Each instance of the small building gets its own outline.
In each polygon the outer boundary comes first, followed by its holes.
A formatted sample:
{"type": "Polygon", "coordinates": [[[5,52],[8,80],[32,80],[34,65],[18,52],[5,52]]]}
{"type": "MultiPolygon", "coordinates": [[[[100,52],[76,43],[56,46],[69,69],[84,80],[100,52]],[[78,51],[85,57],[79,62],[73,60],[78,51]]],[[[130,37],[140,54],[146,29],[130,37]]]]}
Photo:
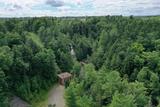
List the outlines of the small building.
{"type": "Polygon", "coordinates": [[[67,72],[63,72],[65,73],[58,74],[59,79],[59,83],[62,85],[66,85],[64,84],[69,81],[71,78],[72,76],[73,75],[67,72]]]}
{"type": "Polygon", "coordinates": [[[81,66],[84,66],[86,63],[82,61],[80,62],[81,66]]]}

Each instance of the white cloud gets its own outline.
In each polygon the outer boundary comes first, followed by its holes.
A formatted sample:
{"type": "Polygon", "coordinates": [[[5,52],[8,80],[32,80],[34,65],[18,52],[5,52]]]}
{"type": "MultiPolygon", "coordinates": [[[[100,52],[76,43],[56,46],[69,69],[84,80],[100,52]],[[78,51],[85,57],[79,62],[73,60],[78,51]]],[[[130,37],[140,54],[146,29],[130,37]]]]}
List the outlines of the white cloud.
{"type": "Polygon", "coordinates": [[[2,2],[6,4],[13,4],[26,5],[32,5],[42,3],[45,1],[43,0],[0,0],[0,2],[2,2]]]}
{"type": "Polygon", "coordinates": [[[0,0],[0,17],[6,16],[10,17],[25,16],[46,16],[44,15],[51,16],[71,16],[90,15],[109,15],[107,14],[113,15],[117,15],[115,14],[121,15],[119,14],[128,15],[148,15],[152,14],[153,15],[160,14],[160,0],[49,0],[63,3],[63,5],[55,6],[57,4],[51,4],[54,6],[47,4],[46,3],[47,0],[0,0]],[[41,7],[36,9],[32,7],[37,7],[36,6],[41,7]]]}

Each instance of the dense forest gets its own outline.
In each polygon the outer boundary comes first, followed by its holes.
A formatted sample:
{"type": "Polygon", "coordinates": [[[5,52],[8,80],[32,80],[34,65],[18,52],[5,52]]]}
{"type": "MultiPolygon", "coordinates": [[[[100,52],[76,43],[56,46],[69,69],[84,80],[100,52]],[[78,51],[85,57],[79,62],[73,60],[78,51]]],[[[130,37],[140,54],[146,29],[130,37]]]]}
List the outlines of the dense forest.
{"type": "Polygon", "coordinates": [[[70,107],[153,107],[160,107],[160,22],[159,17],[137,17],[129,16],[131,17],[115,16],[107,16],[103,17],[95,17],[63,18],[44,17],[40,18],[4,18],[0,19],[0,107],[8,107],[9,105],[10,97],[14,94],[29,102],[36,98],[43,90],[47,90],[57,82],[57,74],[66,71],[72,73],[73,77],[69,84],[66,85],[65,97],[67,106],[70,107]]]}

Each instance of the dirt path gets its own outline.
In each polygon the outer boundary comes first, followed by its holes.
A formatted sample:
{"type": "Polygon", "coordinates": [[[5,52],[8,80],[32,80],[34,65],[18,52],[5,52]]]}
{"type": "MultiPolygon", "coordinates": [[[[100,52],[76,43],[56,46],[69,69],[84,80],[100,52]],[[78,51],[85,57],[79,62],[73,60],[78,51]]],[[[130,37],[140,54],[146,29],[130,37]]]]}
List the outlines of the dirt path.
{"type": "Polygon", "coordinates": [[[20,98],[16,96],[14,96],[11,101],[10,103],[10,107],[30,107],[30,105],[26,102],[24,101],[20,98]]]}
{"type": "MultiPolygon", "coordinates": [[[[49,93],[48,100],[47,99],[48,105],[52,104],[50,105],[54,105],[55,103],[56,107],[65,107],[64,93],[64,86],[58,85],[56,86],[52,89],[51,90],[49,93]]],[[[47,105],[46,107],[48,107],[47,105]]]]}
{"type": "MultiPolygon", "coordinates": [[[[56,106],[55,107],[61,107],[65,107],[64,92],[64,86],[58,85],[55,86],[50,90],[48,94],[48,98],[43,102],[42,101],[42,106],[40,102],[40,106],[37,107],[53,107],[55,106],[53,106],[55,103],[56,106]],[[52,105],[52,106],[48,106],[51,105],[52,105]]],[[[18,97],[16,96],[14,96],[11,101],[10,104],[11,107],[30,107],[30,106],[29,104],[18,97]]]]}

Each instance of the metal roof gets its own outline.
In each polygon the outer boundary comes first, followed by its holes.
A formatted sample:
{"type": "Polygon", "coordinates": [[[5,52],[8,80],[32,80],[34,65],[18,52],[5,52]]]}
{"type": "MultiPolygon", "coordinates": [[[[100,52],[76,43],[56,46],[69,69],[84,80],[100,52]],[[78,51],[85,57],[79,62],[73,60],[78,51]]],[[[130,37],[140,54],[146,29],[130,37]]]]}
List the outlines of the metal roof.
{"type": "Polygon", "coordinates": [[[72,76],[73,75],[67,72],[63,72],[65,73],[58,74],[58,77],[62,79],[68,78],[72,76]]]}

